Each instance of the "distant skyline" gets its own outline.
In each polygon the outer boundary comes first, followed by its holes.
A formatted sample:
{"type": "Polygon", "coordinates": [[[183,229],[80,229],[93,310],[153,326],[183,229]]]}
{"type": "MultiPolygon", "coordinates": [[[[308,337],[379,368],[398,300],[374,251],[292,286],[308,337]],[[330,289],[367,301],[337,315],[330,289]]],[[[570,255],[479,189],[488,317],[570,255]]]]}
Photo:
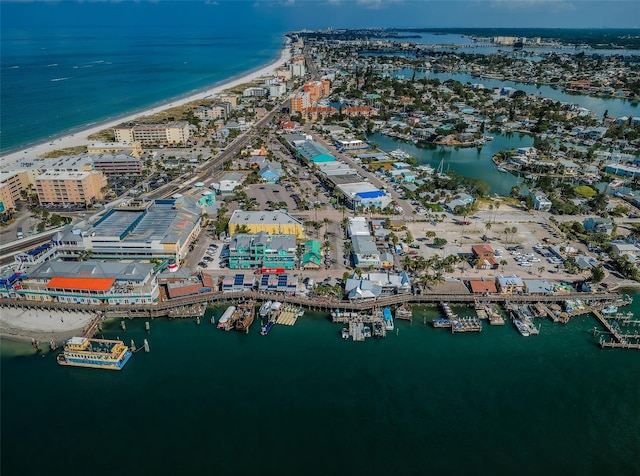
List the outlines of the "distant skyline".
{"type": "Polygon", "coordinates": [[[169,19],[175,25],[201,24],[225,17],[234,17],[249,28],[259,28],[264,21],[283,30],[306,29],[386,27],[393,28],[640,28],[640,0],[593,1],[589,0],[451,0],[447,1],[373,0],[189,0],[185,1],[165,0],[11,0],[0,2],[1,22],[3,26],[25,26],[43,24],[59,24],[64,27],[72,24],[107,25],[113,21],[134,25],[143,19],[146,24],[165,25],[169,19]]]}

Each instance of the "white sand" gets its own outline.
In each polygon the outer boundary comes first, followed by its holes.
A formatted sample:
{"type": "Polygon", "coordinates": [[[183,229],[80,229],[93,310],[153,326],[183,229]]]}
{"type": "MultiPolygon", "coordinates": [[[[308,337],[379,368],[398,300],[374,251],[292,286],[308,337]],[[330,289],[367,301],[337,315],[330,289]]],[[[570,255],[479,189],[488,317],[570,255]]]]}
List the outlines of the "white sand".
{"type": "Polygon", "coordinates": [[[35,338],[42,341],[54,338],[59,339],[81,334],[83,329],[87,327],[94,317],[96,313],[87,313],[69,312],[57,310],[0,307],[0,334],[5,337],[10,337],[22,339],[29,338],[35,338]]]}
{"type": "Polygon", "coordinates": [[[211,88],[183,98],[178,99],[169,103],[110,121],[88,128],[76,133],[55,139],[51,139],[23,150],[11,153],[0,157],[0,168],[20,161],[27,157],[34,158],[54,150],[91,144],[93,141],[88,140],[87,137],[101,131],[115,126],[123,122],[133,121],[142,117],[154,114],[172,107],[176,107],[208,96],[215,95],[244,83],[251,82],[261,77],[273,74],[276,69],[286,63],[290,57],[290,50],[288,38],[279,58],[272,63],[260,69],[211,88]]]}

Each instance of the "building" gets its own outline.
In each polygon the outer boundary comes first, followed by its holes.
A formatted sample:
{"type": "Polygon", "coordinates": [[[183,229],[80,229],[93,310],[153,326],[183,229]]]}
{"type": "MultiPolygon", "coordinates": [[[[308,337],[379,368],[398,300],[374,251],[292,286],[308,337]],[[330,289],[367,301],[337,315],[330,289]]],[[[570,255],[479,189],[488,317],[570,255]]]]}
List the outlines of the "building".
{"type": "Polygon", "coordinates": [[[121,142],[96,142],[88,146],[87,151],[88,154],[123,154],[135,157],[141,157],[143,153],[142,145],[138,142],[123,143],[121,142]]]}
{"type": "Polygon", "coordinates": [[[176,121],[165,123],[126,123],[116,126],[114,130],[116,142],[139,142],[143,144],[176,145],[184,145],[190,137],[190,130],[188,121],[176,121]]]}
{"type": "Polygon", "coordinates": [[[495,281],[490,280],[486,280],[483,278],[481,279],[475,279],[469,280],[469,288],[473,294],[493,294],[497,293],[497,289],[495,281]]]}
{"type": "Polygon", "coordinates": [[[336,186],[342,192],[345,197],[345,202],[347,206],[354,210],[361,206],[365,208],[369,208],[373,206],[380,208],[386,208],[392,201],[391,197],[384,193],[368,182],[362,181],[352,183],[341,183],[336,186]]]}
{"type": "Polygon", "coordinates": [[[508,276],[498,275],[496,278],[496,286],[499,293],[506,294],[521,294],[524,290],[524,284],[522,279],[516,275],[513,274],[508,276]]]}
{"type": "Polygon", "coordinates": [[[100,215],[97,220],[69,226],[51,239],[57,247],[60,258],[76,258],[83,254],[89,253],[93,258],[122,260],[147,259],[174,260],[178,265],[189,250],[189,246],[200,232],[202,210],[194,197],[185,196],[180,198],[149,201],[131,200],[109,209],[100,215]]]}
{"type": "Polygon", "coordinates": [[[35,182],[35,188],[40,205],[59,205],[88,206],[92,204],[97,200],[102,200],[104,196],[103,188],[107,186],[107,182],[106,178],[102,172],[87,172],[73,171],[69,172],[61,171],[48,171],[36,177],[35,182]]]}
{"type": "Polygon", "coordinates": [[[369,227],[367,221],[365,217],[347,217],[348,223],[347,234],[349,238],[356,236],[370,236],[369,227]]]}
{"type": "Polygon", "coordinates": [[[477,269],[498,269],[499,263],[495,258],[495,252],[491,246],[482,244],[483,245],[472,245],[472,251],[474,264],[477,269]]]}
{"type": "Polygon", "coordinates": [[[101,171],[106,175],[118,175],[122,176],[133,175],[141,175],[143,167],[142,160],[138,157],[130,156],[132,155],[118,154],[114,155],[110,154],[101,154],[93,157],[93,162],[95,170],[101,171]]]}
{"type": "Polygon", "coordinates": [[[380,254],[372,238],[368,235],[356,235],[351,237],[353,249],[354,266],[364,269],[379,269],[381,264],[380,258],[380,254]]]}
{"type": "Polygon", "coordinates": [[[280,163],[276,161],[265,161],[260,167],[259,173],[261,177],[263,182],[271,184],[275,184],[279,183],[281,177],[283,172],[282,167],[280,163]]]}
{"type": "Polygon", "coordinates": [[[322,260],[321,243],[315,240],[311,240],[306,242],[304,246],[305,251],[302,257],[301,268],[307,270],[316,270],[321,268],[322,260]]]}
{"type": "Polygon", "coordinates": [[[549,211],[552,206],[552,202],[548,199],[544,193],[537,191],[533,190],[530,192],[533,199],[534,209],[541,211],[549,211]]]}
{"type": "Polygon", "coordinates": [[[398,274],[386,273],[363,273],[360,277],[355,273],[345,282],[345,294],[349,300],[355,301],[372,300],[381,297],[407,293],[411,292],[411,282],[409,277],[404,271],[398,274]]]}
{"type": "Polygon", "coordinates": [[[612,219],[606,218],[595,218],[591,217],[584,220],[583,225],[585,230],[596,233],[603,233],[610,236],[613,232],[614,227],[614,223],[612,219]]]}
{"type": "Polygon", "coordinates": [[[16,294],[23,296],[25,300],[46,301],[99,305],[151,304],[158,301],[159,288],[152,264],[137,262],[106,262],[89,260],[77,262],[71,261],[48,261],[30,269],[27,278],[22,281],[21,288],[15,290],[16,294]]]}
{"type": "Polygon", "coordinates": [[[318,164],[330,162],[334,162],[336,159],[328,150],[316,142],[309,140],[305,140],[295,145],[298,156],[304,158],[305,161],[309,163],[318,164]]]}
{"type": "Polygon", "coordinates": [[[243,97],[265,97],[267,94],[267,89],[263,87],[249,87],[243,90],[243,97]]]}
{"type": "Polygon", "coordinates": [[[264,232],[254,234],[235,234],[229,245],[229,269],[253,269],[260,268],[293,269],[296,267],[296,235],[271,235],[264,232]]]}
{"type": "Polygon", "coordinates": [[[468,205],[472,204],[476,201],[472,196],[466,193],[459,193],[454,199],[444,205],[450,212],[455,213],[457,207],[464,207],[468,205]]]}
{"type": "Polygon", "coordinates": [[[311,106],[310,94],[303,92],[299,92],[290,98],[290,113],[301,113],[311,106]]]}
{"type": "Polygon", "coordinates": [[[366,142],[358,139],[338,139],[335,144],[337,148],[341,151],[346,152],[352,151],[367,150],[372,147],[366,142]]]}
{"type": "Polygon", "coordinates": [[[29,174],[25,171],[16,170],[14,171],[0,171],[0,199],[2,200],[3,210],[0,211],[7,210],[15,208],[15,202],[21,199],[21,191],[29,186],[29,174]]]}
{"type": "Polygon", "coordinates": [[[321,98],[330,94],[330,82],[327,80],[323,80],[321,81],[311,81],[306,83],[303,87],[303,91],[309,95],[310,102],[313,104],[317,102],[321,98]]]}
{"type": "Polygon", "coordinates": [[[269,97],[272,98],[279,98],[283,96],[287,92],[286,83],[280,82],[272,84],[269,87],[269,97]]]}
{"type": "Polygon", "coordinates": [[[626,255],[630,261],[635,262],[639,254],[640,250],[636,245],[627,243],[619,242],[611,242],[612,251],[616,257],[621,257],[626,255]]]}
{"type": "Polygon", "coordinates": [[[258,291],[265,292],[283,293],[289,295],[296,294],[298,282],[296,278],[287,274],[277,274],[264,274],[259,277],[258,284],[258,291]]]}
{"type": "Polygon", "coordinates": [[[235,210],[232,215],[229,222],[229,236],[234,236],[239,227],[243,228],[245,233],[256,234],[263,232],[272,235],[295,235],[297,239],[305,239],[303,222],[291,216],[288,212],[282,211],[251,211],[235,210]]]}
{"type": "Polygon", "coordinates": [[[223,103],[217,103],[207,107],[200,108],[194,111],[194,116],[202,120],[212,120],[221,119],[226,120],[231,112],[232,108],[231,103],[225,102],[223,103]]]}
{"type": "Polygon", "coordinates": [[[240,186],[244,178],[243,174],[235,172],[225,174],[218,182],[211,183],[211,187],[217,195],[227,196],[235,194],[235,189],[240,186]]]}
{"type": "Polygon", "coordinates": [[[222,292],[234,292],[249,291],[253,289],[255,285],[255,279],[253,275],[248,275],[239,273],[229,277],[224,277],[222,284],[222,292]]]}

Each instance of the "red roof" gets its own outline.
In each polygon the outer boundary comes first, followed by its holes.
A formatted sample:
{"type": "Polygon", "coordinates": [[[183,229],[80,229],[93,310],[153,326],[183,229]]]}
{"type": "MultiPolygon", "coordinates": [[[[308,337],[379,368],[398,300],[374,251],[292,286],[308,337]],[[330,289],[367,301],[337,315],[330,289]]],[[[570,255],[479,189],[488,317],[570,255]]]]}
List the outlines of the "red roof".
{"type": "Polygon", "coordinates": [[[115,278],[104,278],[82,277],[53,277],[48,283],[46,288],[50,289],[54,288],[59,289],[76,290],[89,291],[107,291],[111,288],[115,281],[115,278]]]}
{"type": "Polygon", "coordinates": [[[482,244],[478,244],[480,245],[473,245],[472,248],[472,252],[478,256],[489,255],[493,255],[494,251],[492,247],[488,245],[482,244]]]}
{"type": "Polygon", "coordinates": [[[484,292],[493,293],[497,293],[497,288],[495,282],[490,280],[470,280],[469,282],[472,293],[486,293],[484,292]]]}

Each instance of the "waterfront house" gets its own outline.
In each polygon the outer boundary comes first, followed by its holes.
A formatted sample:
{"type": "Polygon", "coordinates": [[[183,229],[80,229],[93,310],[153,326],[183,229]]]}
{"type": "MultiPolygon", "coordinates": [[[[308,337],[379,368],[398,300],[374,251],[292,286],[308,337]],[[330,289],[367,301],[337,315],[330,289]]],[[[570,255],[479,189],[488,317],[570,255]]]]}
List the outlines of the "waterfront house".
{"type": "Polygon", "coordinates": [[[466,193],[460,193],[453,199],[444,205],[450,212],[454,213],[457,207],[464,207],[468,205],[472,204],[476,201],[472,196],[466,193]]]}
{"type": "Polygon", "coordinates": [[[284,274],[264,274],[259,277],[258,282],[258,290],[262,292],[272,292],[283,293],[289,295],[293,295],[297,292],[298,286],[298,279],[286,273],[284,274]]]}
{"type": "Polygon", "coordinates": [[[584,220],[583,225],[586,231],[598,233],[604,233],[608,235],[612,234],[614,226],[613,220],[606,218],[591,217],[584,220]]]}
{"type": "Polygon", "coordinates": [[[355,273],[345,282],[345,294],[349,300],[355,301],[370,300],[381,297],[411,292],[411,281],[405,271],[398,274],[388,273],[362,273],[361,277],[355,273]]]}
{"type": "Polygon", "coordinates": [[[521,294],[524,290],[524,284],[521,278],[514,274],[506,276],[499,274],[496,278],[496,286],[499,293],[504,294],[521,294]]]}

